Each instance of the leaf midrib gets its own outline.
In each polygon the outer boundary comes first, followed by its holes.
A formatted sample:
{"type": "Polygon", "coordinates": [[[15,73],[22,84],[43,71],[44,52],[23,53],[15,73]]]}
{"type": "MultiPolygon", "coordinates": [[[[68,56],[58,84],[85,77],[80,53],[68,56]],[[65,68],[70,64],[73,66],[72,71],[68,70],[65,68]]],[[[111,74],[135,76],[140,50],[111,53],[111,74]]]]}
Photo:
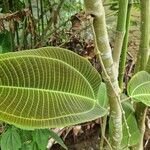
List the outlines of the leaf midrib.
{"type": "Polygon", "coordinates": [[[68,95],[75,96],[82,98],[85,98],[90,100],[93,101],[97,101],[96,98],[95,100],[93,96],[93,98],[91,97],[92,98],[89,97],[80,95],[75,93],[71,93],[63,91],[61,91],[46,89],[34,88],[26,87],[12,86],[5,86],[1,85],[3,86],[0,85],[0,88],[5,88],[9,89],[7,88],[12,89],[20,89],[25,90],[23,89],[28,90],[39,91],[44,92],[57,93],[66,95],[64,94],[68,95]]]}
{"type": "Polygon", "coordinates": [[[134,93],[139,87],[144,85],[150,83],[150,81],[148,81],[140,84],[132,91],[131,96],[132,98],[132,94],[134,97],[134,93]]]}
{"type": "Polygon", "coordinates": [[[150,93],[146,94],[138,94],[131,96],[131,98],[135,98],[139,96],[150,96],[150,93]]]}

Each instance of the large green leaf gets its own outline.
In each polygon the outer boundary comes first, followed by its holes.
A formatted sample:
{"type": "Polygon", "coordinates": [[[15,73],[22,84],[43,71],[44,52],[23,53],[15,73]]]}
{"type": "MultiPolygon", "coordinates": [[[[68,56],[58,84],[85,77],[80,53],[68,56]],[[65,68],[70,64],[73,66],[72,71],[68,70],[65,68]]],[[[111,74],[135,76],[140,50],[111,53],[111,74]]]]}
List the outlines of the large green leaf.
{"type": "Polygon", "coordinates": [[[128,89],[128,94],[134,101],[141,102],[149,106],[150,106],[150,74],[145,71],[140,71],[142,72],[139,72],[133,76],[128,85],[127,91],[128,89]]]}
{"type": "Polygon", "coordinates": [[[0,55],[0,120],[13,124],[20,127],[31,128],[61,127],[88,121],[95,119],[105,114],[106,111],[100,106],[95,98],[97,94],[101,79],[98,73],[91,65],[87,60],[67,50],[62,49],[58,48],[43,48],[41,49],[11,53],[0,55]]]}

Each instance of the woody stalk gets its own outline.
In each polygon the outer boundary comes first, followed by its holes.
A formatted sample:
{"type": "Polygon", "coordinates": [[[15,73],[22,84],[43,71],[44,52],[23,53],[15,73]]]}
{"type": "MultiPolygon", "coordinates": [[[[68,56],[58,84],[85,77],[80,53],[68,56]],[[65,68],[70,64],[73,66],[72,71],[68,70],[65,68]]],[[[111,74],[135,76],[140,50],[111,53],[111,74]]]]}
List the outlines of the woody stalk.
{"type": "Polygon", "coordinates": [[[87,14],[92,16],[93,20],[93,26],[95,38],[96,48],[95,52],[102,68],[102,72],[103,70],[102,76],[107,86],[107,91],[109,100],[110,108],[110,119],[109,121],[111,125],[112,130],[111,131],[110,138],[110,142],[112,149],[117,150],[121,149],[120,148],[122,136],[122,114],[120,102],[120,90],[118,84],[117,76],[115,75],[114,68],[114,64],[112,56],[112,51],[110,46],[109,43],[108,35],[106,27],[105,14],[104,8],[101,0],[84,0],[86,10],[87,14]]]}

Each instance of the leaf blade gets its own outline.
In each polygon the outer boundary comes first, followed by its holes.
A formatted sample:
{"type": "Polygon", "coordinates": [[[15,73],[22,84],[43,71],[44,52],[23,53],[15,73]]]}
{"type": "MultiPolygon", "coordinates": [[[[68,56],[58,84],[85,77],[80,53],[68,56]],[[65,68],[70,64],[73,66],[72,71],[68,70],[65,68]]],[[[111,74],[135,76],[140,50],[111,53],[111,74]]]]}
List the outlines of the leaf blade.
{"type": "Polygon", "coordinates": [[[3,133],[1,140],[1,146],[2,150],[4,150],[8,149],[9,150],[9,149],[14,150],[19,150],[20,147],[21,149],[21,140],[19,135],[16,130],[12,127],[10,129],[9,127],[5,133],[3,133]]]}
{"type": "Polygon", "coordinates": [[[142,72],[139,72],[135,75],[133,77],[130,81],[128,85],[127,92],[128,90],[128,94],[134,101],[138,102],[141,102],[149,106],[150,106],[150,101],[149,103],[150,95],[150,74],[145,71],[140,71],[142,72]]]}
{"type": "Polygon", "coordinates": [[[22,57],[23,56],[40,56],[57,59],[62,61],[68,64],[73,67],[77,70],[88,80],[94,91],[95,95],[97,95],[99,87],[101,80],[101,78],[99,74],[94,72],[98,72],[92,66],[88,60],[68,50],[62,48],[56,47],[45,47],[43,48],[35,49],[22,51],[3,54],[0,54],[0,60],[5,59],[10,57],[14,57],[18,56],[22,57]]]}
{"type": "MultiPolygon", "coordinates": [[[[101,107],[97,102],[93,88],[88,80],[90,76],[88,77],[82,74],[83,72],[67,63],[62,61],[55,58],[50,58],[33,54],[29,55],[30,51],[27,51],[28,55],[14,55],[14,53],[9,54],[9,57],[5,57],[5,54],[0,57],[0,80],[0,119],[20,127],[31,128],[41,128],[60,127],[64,127],[70,125],[88,121],[93,120],[105,114],[106,110],[101,107]]],[[[98,82],[100,82],[100,77],[96,71],[92,73],[94,73],[99,79],[96,83],[98,86],[98,82]]],[[[89,66],[89,70],[93,67],[89,66]]]]}

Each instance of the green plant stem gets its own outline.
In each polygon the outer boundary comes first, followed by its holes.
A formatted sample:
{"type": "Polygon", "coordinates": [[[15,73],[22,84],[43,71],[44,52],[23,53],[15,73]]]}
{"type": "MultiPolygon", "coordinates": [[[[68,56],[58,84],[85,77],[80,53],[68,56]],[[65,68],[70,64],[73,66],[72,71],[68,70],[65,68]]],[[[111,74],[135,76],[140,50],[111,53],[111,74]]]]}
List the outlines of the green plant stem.
{"type": "Polygon", "coordinates": [[[40,36],[40,17],[39,6],[39,2],[40,1],[36,0],[37,10],[37,21],[38,19],[37,27],[38,33],[40,36]]]}
{"type": "Polygon", "coordinates": [[[43,5],[43,1],[41,0],[40,0],[40,4],[41,14],[41,21],[42,33],[44,32],[44,20],[43,7],[44,9],[43,5]]]}
{"type": "Polygon", "coordinates": [[[31,0],[28,0],[28,6],[31,12],[32,17],[33,15],[32,4],[31,0]]]}
{"type": "MultiPolygon", "coordinates": [[[[150,33],[150,0],[141,0],[141,36],[140,47],[138,55],[138,59],[137,60],[135,72],[142,71],[140,70],[145,70],[146,68],[149,56],[149,45],[150,35],[147,33],[150,33]]],[[[133,148],[136,150],[142,150],[143,148],[143,140],[145,129],[145,120],[146,116],[147,108],[144,104],[140,103],[139,102],[136,106],[136,108],[135,112],[139,128],[141,133],[140,140],[136,146],[133,148]]]]}
{"type": "Polygon", "coordinates": [[[102,118],[101,127],[101,135],[100,146],[100,150],[102,150],[104,145],[105,134],[107,121],[107,115],[106,115],[102,118]]]}
{"type": "Polygon", "coordinates": [[[122,48],[124,38],[125,34],[126,27],[126,23],[128,4],[128,0],[119,0],[119,10],[118,14],[117,27],[115,40],[113,54],[113,58],[114,62],[115,70],[116,75],[118,76],[118,71],[120,56],[122,48]]]}
{"type": "Polygon", "coordinates": [[[19,26],[18,22],[15,22],[15,29],[16,35],[17,47],[21,46],[20,45],[19,36],[19,26]]]}
{"type": "Polygon", "coordinates": [[[140,131],[140,139],[137,145],[133,146],[132,149],[135,150],[143,150],[143,141],[145,130],[145,120],[147,112],[147,107],[142,103],[138,103],[136,107],[136,111],[135,116],[136,114],[137,123],[139,127],[140,131]]]}
{"type": "MultiPolygon", "coordinates": [[[[34,23],[33,18],[33,12],[32,7],[31,0],[28,0],[28,6],[31,14],[29,18],[27,19],[31,20],[32,24],[32,28],[34,28],[33,25],[34,24],[33,21],[34,23]]],[[[33,37],[33,32],[31,32],[30,35],[30,48],[34,47],[33,46],[33,39],[32,41],[33,37]]],[[[29,20],[29,22],[30,22],[30,21],[29,20]]]]}
{"type": "Polygon", "coordinates": [[[130,24],[130,19],[132,7],[133,4],[131,0],[128,5],[128,9],[126,23],[126,31],[123,43],[121,54],[119,66],[119,86],[121,90],[122,92],[123,90],[123,82],[125,71],[126,59],[127,55],[128,43],[129,30],[130,24]]]}
{"type": "MultiPolygon", "coordinates": [[[[65,25],[71,20],[69,19],[67,20],[61,24],[55,29],[51,32],[45,35],[41,35],[40,40],[34,47],[35,48],[37,48],[39,45],[44,46],[46,42],[46,41],[53,33],[54,35],[54,31],[55,32],[60,28],[65,25]],[[41,40],[44,39],[46,40],[41,40]]],[[[63,47],[61,46],[65,43],[61,43],[63,44],[59,45],[59,47],[63,47]]],[[[66,40],[66,42],[67,42],[67,41],[66,40]]]]}
{"type": "Polygon", "coordinates": [[[23,49],[27,49],[27,44],[28,46],[27,41],[27,33],[26,29],[27,23],[27,17],[24,17],[23,25],[22,29],[23,27],[22,34],[22,39],[21,37],[22,41],[22,47],[23,49]]]}
{"type": "Polygon", "coordinates": [[[149,73],[150,73],[150,55],[149,58],[147,65],[146,71],[149,73]]]}
{"type": "Polygon", "coordinates": [[[15,50],[15,46],[14,37],[15,36],[12,30],[10,30],[10,34],[11,44],[11,51],[14,51],[15,50]]]}
{"type": "Polygon", "coordinates": [[[110,137],[110,142],[112,149],[117,150],[121,149],[120,148],[121,141],[122,137],[122,114],[120,106],[120,90],[119,88],[117,79],[114,72],[113,60],[112,57],[111,48],[109,44],[109,41],[106,27],[105,14],[103,5],[101,0],[95,0],[91,1],[87,0],[84,0],[87,13],[93,16],[93,27],[95,36],[96,46],[97,47],[96,50],[97,56],[101,65],[103,73],[103,78],[107,86],[107,89],[110,106],[110,120],[112,128],[111,134],[110,137]]]}
{"type": "Polygon", "coordinates": [[[61,0],[57,8],[57,11],[59,15],[60,10],[63,5],[65,1],[66,0],[61,0]]]}
{"type": "Polygon", "coordinates": [[[100,150],[103,150],[104,148],[104,141],[106,141],[107,145],[109,148],[109,150],[112,150],[112,148],[109,142],[105,136],[106,127],[107,123],[107,116],[109,115],[105,115],[102,119],[101,128],[101,135],[100,146],[100,150]]]}
{"type": "Polygon", "coordinates": [[[140,47],[137,60],[135,72],[137,72],[145,69],[148,61],[149,53],[149,42],[150,36],[149,32],[150,28],[149,25],[150,27],[150,0],[141,0],[141,34],[140,47]]]}
{"type": "MultiPolygon", "coordinates": [[[[47,32],[48,32],[49,28],[52,24],[53,23],[51,18],[47,23],[47,25],[43,32],[41,36],[41,39],[45,38],[43,37],[46,36],[47,32]]],[[[56,11],[58,15],[59,15],[61,7],[62,7],[65,1],[66,0],[61,0],[58,6],[56,11]]],[[[56,29],[56,28],[55,27],[55,29],[56,29]]],[[[55,31],[54,30],[54,32],[55,32],[55,31]]]]}

